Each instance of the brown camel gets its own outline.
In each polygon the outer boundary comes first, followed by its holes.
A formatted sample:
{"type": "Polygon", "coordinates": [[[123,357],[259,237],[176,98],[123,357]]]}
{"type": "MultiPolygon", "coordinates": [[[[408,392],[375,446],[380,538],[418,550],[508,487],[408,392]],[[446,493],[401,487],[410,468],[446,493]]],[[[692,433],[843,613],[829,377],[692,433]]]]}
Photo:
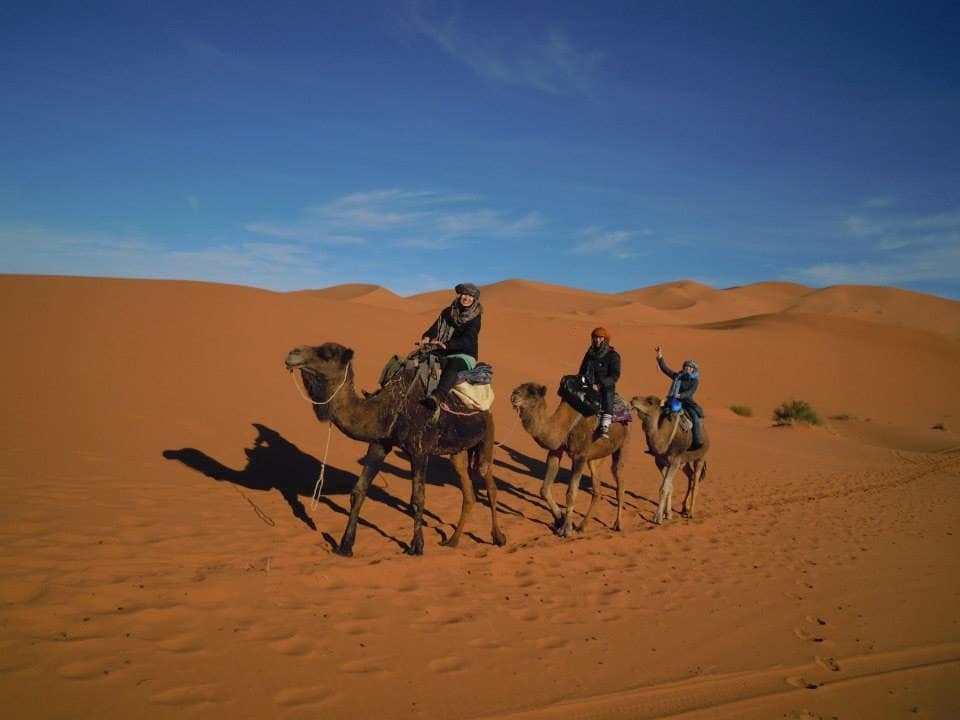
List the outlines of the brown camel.
{"type": "Polygon", "coordinates": [[[456,415],[442,410],[437,416],[419,402],[424,396],[423,384],[414,380],[415,369],[405,370],[373,395],[362,399],[356,392],[351,361],[354,351],[331,341],[318,347],[300,346],[290,351],[285,360],[287,370],[299,369],[305,386],[314,402],[314,411],[320,421],[332,420],[338,429],[350,438],[369,443],[361,474],[352,492],[349,518],[336,553],[351,556],[360,510],[371,482],[378,472],[386,455],[396,446],[402,448],[410,457],[413,480],[411,508],[415,530],[407,553],[420,556],[423,552],[423,518],[426,470],[431,455],[449,455],[459,477],[462,496],[461,513],[454,532],[445,544],[453,548],[458,544],[467,518],[475,502],[471,469],[479,472],[485,483],[492,516],[492,539],[497,546],[507,542],[497,523],[496,488],[493,478],[494,422],[489,411],[456,415]]]}
{"type": "Polygon", "coordinates": [[[663,412],[660,398],[653,396],[642,397],[636,396],[630,402],[642,423],[650,452],[663,476],[654,522],[658,524],[671,518],[672,510],[673,480],[678,470],[682,467],[688,478],[688,486],[681,510],[681,515],[693,518],[698,484],[705,478],[707,465],[706,454],[710,446],[705,425],[703,429],[702,446],[693,451],[689,450],[692,440],[692,432],[679,426],[680,415],[669,416],[663,412]]]}
{"type": "Polygon", "coordinates": [[[624,496],[624,484],[620,475],[625,447],[629,435],[627,426],[622,423],[612,423],[607,438],[595,438],[597,417],[585,417],[563,400],[551,416],[546,415],[546,387],[535,383],[525,383],[512,390],[511,403],[518,413],[524,428],[542,448],[547,449],[546,472],[540,492],[541,497],[547,501],[556,524],[558,536],[566,537],[574,533],[572,513],[582,473],[588,466],[592,477],[592,499],[583,520],[575,530],[582,531],[587,525],[601,496],[599,459],[611,455],[611,466],[617,489],[617,514],[613,529],[620,531],[624,496]],[[553,498],[552,486],[564,453],[572,460],[572,473],[567,490],[566,507],[563,513],[553,498]]]}

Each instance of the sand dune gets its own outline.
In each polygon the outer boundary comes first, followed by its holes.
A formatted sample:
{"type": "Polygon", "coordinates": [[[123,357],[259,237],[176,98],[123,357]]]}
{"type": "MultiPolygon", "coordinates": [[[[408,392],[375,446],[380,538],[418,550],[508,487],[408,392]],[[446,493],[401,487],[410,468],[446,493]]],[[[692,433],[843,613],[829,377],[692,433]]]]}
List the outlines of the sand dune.
{"type": "Polygon", "coordinates": [[[687,718],[956,717],[960,711],[960,633],[956,621],[960,549],[956,484],[960,468],[960,303],[886,288],[809,288],[776,282],[719,290],[686,281],[610,295],[513,279],[485,288],[481,357],[495,365],[495,415],[501,446],[494,461],[506,547],[491,546],[482,493],[459,549],[440,548],[459,512],[460,495],[449,461],[432,461],[428,478],[425,557],[407,558],[409,465],[393,452],[365,503],[353,559],[333,555],[365,446],[341,435],[318,422],[282,362],[289,348],[335,340],[352,347],[358,386],[372,390],[386,356],[405,351],[453,294],[447,290],[403,299],[377,286],[354,285],[292,294],[201,283],[1,275],[3,354],[0,471],[7,494],[0,512],[0,690],[7,716],[18,718],[163,717],[687,718]],[[672,365],[692,356],[701,362],[712,449],[696,518],[652,526],[659,477],[638,436],[626,460],[627,522],[621,534],[609,530],[615,512],[608,468],[597,522],[573,540],[557,539],[538,491],[545,456],[517,423],[506,399],[512,386],[531,379],[553,387],[561,374],[575,369],[594,325],[608,325],[625,360],[621,393],[663,393],[668,381],[654,367],[653,345],[662,344],[672,365]],[[792,397],[808,400],[827,422],[820,428],[773,428],[771,409],[792,397]],[[325,458],[324,489],[315,508],[310,498],[325,458]],[[749,419],[728,410],[733,403],[752,407],[749,419]]]}

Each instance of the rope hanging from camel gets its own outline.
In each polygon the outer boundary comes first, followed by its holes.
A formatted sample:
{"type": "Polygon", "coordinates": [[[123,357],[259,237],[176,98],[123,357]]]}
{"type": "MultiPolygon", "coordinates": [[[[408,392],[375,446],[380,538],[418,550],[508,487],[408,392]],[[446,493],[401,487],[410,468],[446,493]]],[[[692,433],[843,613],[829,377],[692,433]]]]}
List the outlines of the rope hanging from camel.
{"type": "Polygon", "coordinates": [[[299,384],[297,384],[293,372],[291,376],[294,384],[303,399],[315,405],[324,405],[329,404],[344,386],[348,378],[350,363],[348,360],[345,370],[344,379],[327,400],[321,401],[314,400],[306,394],[303,391],[299,384]]]}
{"type": "Polygon", "coordinates": [[[323,459],[321,463],[321,469],[313,492],[311,506],[311,511],[316,510],[322,495],[325,473],[326,463],[332,435],[333,421],[328,424],[328,434],[323,459]]]}
{"type": "MultiPolygon", "coordinates": [[[[333,423],[331,421],[328,426],[328,434],[323,458],[321,462],[321,469],[312,495],[311,510],[315,510],[319,502],[321,496],[325,478],[326,463],[329,451],[332,434],[333,423]]],[[[315,405],[328,405],[345,385],[349,374],[350,362],[348,361],[345,370],[344,377],[342,381],[327,400],[323,401],[315,401],[303,392],[299,384],[296,383],[296,379],[291,372],[293,382],[298,391],[305,400],[315,405]]]]}

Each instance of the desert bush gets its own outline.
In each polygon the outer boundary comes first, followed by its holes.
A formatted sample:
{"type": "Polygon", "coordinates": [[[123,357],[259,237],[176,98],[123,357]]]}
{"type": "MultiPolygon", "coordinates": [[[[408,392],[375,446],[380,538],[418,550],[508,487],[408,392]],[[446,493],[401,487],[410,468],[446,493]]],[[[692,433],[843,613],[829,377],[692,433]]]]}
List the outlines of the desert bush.
{"type": "Polygon", "coordinates": [[[841,414],[829,416],[828,419],[838,421],[848,421],[856,419],[855,417],[850,415],[846,413],[841,414]]]}
{"type": "Polygon", "coordinates": [[[946,426],[942,423],[937,423],[932,426],[932,429],[944,431],[946,430],[946,426]]]}
{"type": "Polygon", "coordinates": [[[798,400],[784,401],[780,407],[776,408],[773,413],[773,418],[776,424],[781,425],[797,423],[802,423],[812,425],[822,425],[822,421],[813,409],[806,401],[798,400]]]}
{"type": "Polygon", "coordinates": [[[729,408],[731,411],[740,416],[747,417],[752,417],[752,410],[750,407],[742,405],[730,405],[729,408]]]}

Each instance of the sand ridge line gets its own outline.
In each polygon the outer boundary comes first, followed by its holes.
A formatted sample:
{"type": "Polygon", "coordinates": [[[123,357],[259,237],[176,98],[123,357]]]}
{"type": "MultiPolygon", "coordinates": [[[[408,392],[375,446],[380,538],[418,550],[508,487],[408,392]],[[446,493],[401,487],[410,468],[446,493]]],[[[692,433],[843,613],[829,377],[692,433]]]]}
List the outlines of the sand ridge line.
{"type": "Polygon", "coordinates": [[[635,720],[672,718],[709,708],[713,712],[718,712],[724,707],[765,697],[813,691],[820,687],[854,683],[869,678],[929,668],[960,666],[960,642],[906,648],[902,650],[841,658],[841,662],[831,658],[842,669],[836,670],[817,661],[799,666],[774,668],[698,677],[603,695],[574,699],[548,707],[482,717],[482,720],[579,720],[584,718],[625,719],[635,720]]]}

